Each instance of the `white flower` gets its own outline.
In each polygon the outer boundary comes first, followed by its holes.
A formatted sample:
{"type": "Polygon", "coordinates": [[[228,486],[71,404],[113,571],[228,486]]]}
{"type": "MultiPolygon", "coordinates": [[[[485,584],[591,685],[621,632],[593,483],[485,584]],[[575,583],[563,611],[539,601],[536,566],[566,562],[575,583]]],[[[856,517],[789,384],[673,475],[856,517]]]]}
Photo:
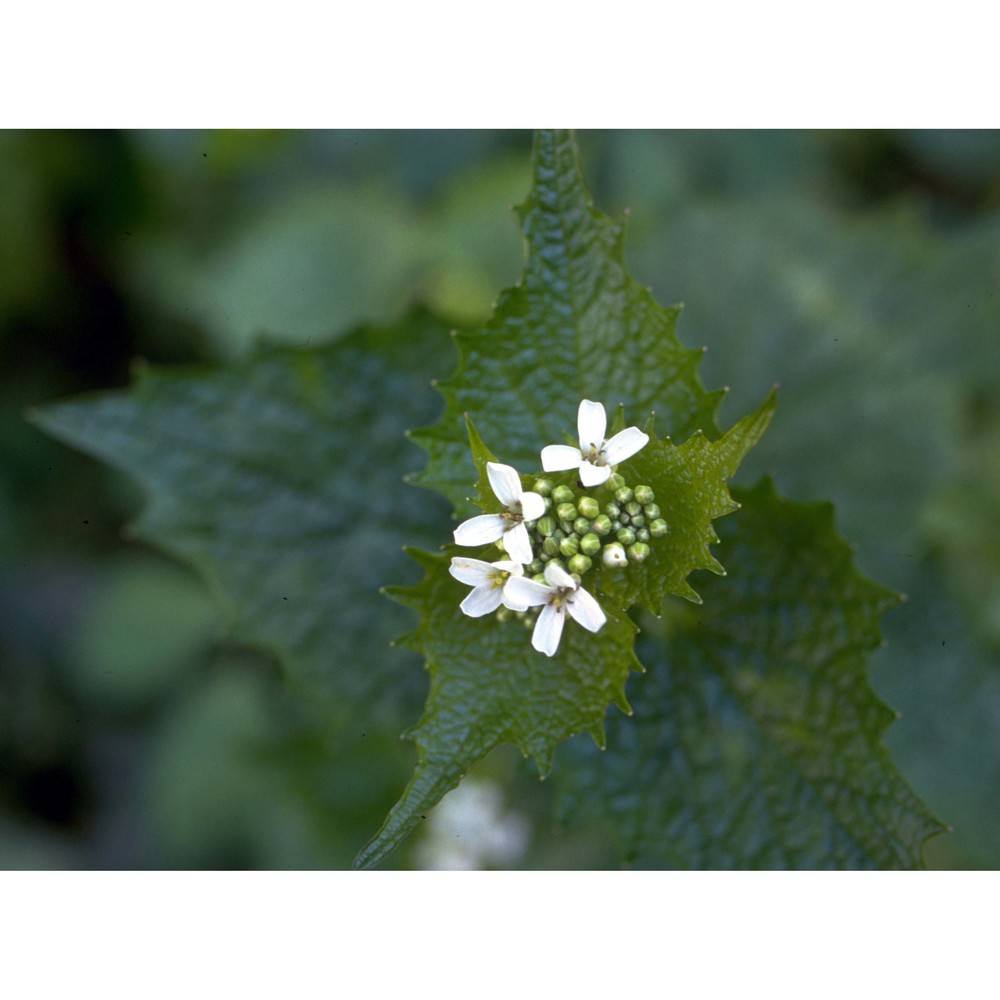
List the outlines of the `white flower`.
{"type": "Polygon", "coordinates": [[[521,577],[510,578],[504,591],[514,600],[530,606],[544,605],[535,625],[532,640],[533,648],[551,657],[557,651],[567,612],[582,626],[592,632],[598,632],[606,622],[606,616],[595,599],[586,591],[564,570],[550,562],[545,568],[545,579],[548,585],[521,577]]]}
{"type": "Polygon", "coordinates": [[[449,568],[450,574],[459,581],[474,588],[460,604],[461,609],[467,616],[480,617],[496,610],[502,603],[511,610],[525,611],[528,606],[512,599],[509,594],[509,582],[522,575],[523,569],[519,563],[505,560],[492,563],[470,558],[454,557],[449,568]]]}
{"type": "Polygon", "coordinates": [[[606,482],[611,475],[612,467],[636,454],[649,440],[648,435],[634,426],[624,429],[609,439],[605,438],[607,420],[603,404],[585,399],[581,402],[578,413],[579,450],[569,445],[550,445],[541,450],[542,468],[547,472],[563,471],[579,467],[579,478],[584,487],[593,487],[606,482]]]}
{"type": "Polygon", "coordinates": [[[465,546],[478,546],[503,538],[506,551],[515,562],[526,564],[531,562],[533,558],[529,536],[524,520],[534,521],[544,514],[544,501],[539,494],[532,492],[522,492],[520,477],[512,467],[496,463],[487,463],[487,473],[493,491],[505,508],[504,512],[476,516],[460,524],[454,532],[454,539],[457,544],[465,546]]]}

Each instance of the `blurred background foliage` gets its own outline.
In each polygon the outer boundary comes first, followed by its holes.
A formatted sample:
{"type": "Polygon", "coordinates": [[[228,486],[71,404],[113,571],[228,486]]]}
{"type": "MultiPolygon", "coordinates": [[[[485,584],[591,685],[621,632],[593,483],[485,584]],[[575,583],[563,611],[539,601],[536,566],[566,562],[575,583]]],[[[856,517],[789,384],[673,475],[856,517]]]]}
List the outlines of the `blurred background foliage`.
{"type": "MultiPolygon", "coordinates": [[[[121,528],[143,504],[138,485],[42,434],[22,417],[27,407],[80,393],[126,386],[135,358],[163,364],[225,362],[243,356],[259,336],[297,345],[329,343],[362,322],[393,323],[419,302],[458,327],[485,319],[499,290],[518,279],[522,249],[510,207],[527,193],[531,134],[476,132],[92,132],[0,132],[0,868],[343,867],[376,828],[408,776],[413,757],[391,726],[367,732],[366,772],[338,757],[312,708],[287,695],[272,657],[228,643],[212,600],[196,575],[154,551],[122,539],[121,528]]],[[[872,684],[901,715],[887,743],[905,777],[955,833],[930,842],[931,867],[1000,867],[1000,354],[1000,132],[864,132],[590,132],[579,135],[587,179],[604,211],[630,210],[627,260],[662,303],[685,302],[679,333],[687,345],[708,345],[703,381],[733,387],[721,413],[723,426],[751,408],[775,380],[781,384],[778,417],[738,477],[746,484],[767,470],[793,500],[832,499],[863,571],[910,597],[884,621],[888,644],[873,659],[872,684]]],[[[424,867],[603,867],[618,864],[613,843],[600,828],[565,830],[553,823],[553,793],[516,755],[500,751],[447,798],[394,864],[424,867]]]]}

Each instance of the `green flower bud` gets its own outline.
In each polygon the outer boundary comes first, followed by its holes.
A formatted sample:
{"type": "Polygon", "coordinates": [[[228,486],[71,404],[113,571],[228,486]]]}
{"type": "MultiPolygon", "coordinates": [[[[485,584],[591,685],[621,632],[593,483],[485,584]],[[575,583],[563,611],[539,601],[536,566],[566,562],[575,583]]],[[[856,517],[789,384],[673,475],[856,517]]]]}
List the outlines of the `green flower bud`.
{"type": "Polygon", "coordinates": [[[543,497],[547,496],[552,492],[553,486],[552,481],[545,479],[537,479],[532,488],[533,492],[537,493],[543,497]]]}
{"type": "Polygon", "coordinates": [[[573,523],[573,531],[582,537],[582,536],[590,531],[591,523],[589,519],[581,516],[576,519],[573,523]]]}
{"type": "Polygon", "coordinates": [[[647,518],[653,520],[660,517],[661,512],[659,506],[654,503],[650,503],[644,506],[644,512],[647,518]]]}
{"type": "Polygon", "coordinates": [[[551,512],[553,508],[553,502],[551,496],[546,496],[548,497],[543,497],[543,505],[545,513],[551,512]]]}
{"type": "Polygon", "coordinates": [[[649,523],[649,530],[652,537],[660,537],[665,536],[668,532],[668,526],[666,521],[662,518],[658,518],[649,523]]]}
{"type": "Polygon", "coordinates": [[[649,555],[650,549],[647,544],[637,541],[628,548],[628,554],[635,562],[640,563],[649,555]]]}
{"type": "Polygon", "coordinates": [[[557,526],[555,518],[547,515],[539,519],[536,523],[536,531],[543,537],[547,537],[553,534],[557,526]]]}
{"type": "Polygon", "coordinates": [[[542,546],[543,552],[550,557],[559,553],[559,540],[553,536],[549,536],[544,539],[542,546]]]}
{"type": "Polygon", "coordinates": [[[572,574],[577,574],[581,576],[587,572],[591,568],[592,564],[591,558],[583,554],[576,554],[569,560],[568,567],[572,574]]]}
{"type": "Polygon", "coordinates": [[[554,488],[551,495],[555,504],[565,503],[569,503],[575,500],[575,493],[569,486],[561,485],[554,488]]]}
{"type": "Polygon", "coordinates": [[[615,491],[615,499],[620,504],[625,504],[633,500],[633,490],[626,485],[615,491]]]}
{"type": "Polygon", "coordinates": [[[642,505],[633,499],[625,504],[625,510],[630,516],[634,516],[642,512],[642,505]]]}
{"type": "Polygon", "coordinates": [[[652,503],[655,499],[655,495],[651,487],[644,485],[640,485],[634,488],[634,498],[639,504],[644,505],[648,503],[652,503]]]}
{"type": "Polygon", "coordinates": [[[631,522],[631,518],[628,513],[622,512],[620,516],[616,519],[616,523],[620,526],[628,526],[631,522]]]}
{"type": "Polygon", "coordinates": [[[602,562],[605,567],[611,568],[625,566],[627,562],[625,551],[621,544],[615,542],[604,546],[602,553],[602,562]]]}
{"type": "Polygon", "coordinates": [[[536,573],[531,576],[531,579],[535,582],[546,584],[544,573],[536,573]]]}
{"type": "Polygon", "coordinates": [[[611,522],[612,531],[616,532],[622,529],[624,525],[620,519],[616,519],[611,522]]]}
{"type": "Polygon", "coordinates": [[[605,515],[600,515],[592,522],[591,529],[598,535],[603,536],[609,533],[611,529],[611,519],[605,515]]]}
{"type": "Polygon", "coordinates": [[[577,506],[580,514],[584,517],[591,519],[595,518],[600,512],[600,507],[597,501],[593,497],[585,496],[579,499],[577,506]]]}
{"type": "Polygon", "coordinates": [[[580,543],[578,536],[574,535],[570,535],[559,541],[559,551],[561,555],[568,558],[574,556],[579,551],[580,543]]]}
{"type": "Polygon", "coordinates": [[[577,516],[577,509],[574,504],[567,502],[563,502],[558,505],[556,509],[556,513],[560,521],[572,522],[577,516]]]}
{"type": "Polygon", "coordinates": [[[580,545],[580,551],[586,555],[593,555],[600,550],[602,544],[600,539],[597,534],[591,532],[586,534],[581,538],[580,545]]]}
{"type": "Polygon", "coordinates": [[[617,473],[613,473],[607,481],[607,488],[613,492],[625,487],[626,481],[623,476],[617,473]]]}
{"type": "Polygon", "coordinates": [[[632,517],[630,522],[632,527],[636,529],[642,528],[646,522],[646,517],[642,514],[637,514],[632,517]]]}
{"type": "Polygon", "coordinates": [[[619,517],[621,512],[619,505],[613,502],[610,502],[605,505],[604,511],[607,516],[613,520],[619,517]]]}
{"type": "Polygon", "coordinates": [[[544,563],[541,558],[536,558],[527,567],[529,573],[535,575],[543,572],[544,568],[544,563]]]}
{"type": "Polygon", "coordinates": [[[558,558],[554,558],[550,561],[549,565],[553,565],[557,566],[561,569],[566,570],[566,566],[563,560],[558,558]]]}
{"type": "Polygon", "coordinates": [[[634,530],[630,528],[623,527],[615,534],[618,540],[623,546],[628,546],[635,542],[636,538],[634,530]]]}
{"type": "Polygon", "coordinates": [[[643,527],[636,531],[636,538],[638,542],[648,543],[651,537],[650,532],[647,528],[643,527]]]}

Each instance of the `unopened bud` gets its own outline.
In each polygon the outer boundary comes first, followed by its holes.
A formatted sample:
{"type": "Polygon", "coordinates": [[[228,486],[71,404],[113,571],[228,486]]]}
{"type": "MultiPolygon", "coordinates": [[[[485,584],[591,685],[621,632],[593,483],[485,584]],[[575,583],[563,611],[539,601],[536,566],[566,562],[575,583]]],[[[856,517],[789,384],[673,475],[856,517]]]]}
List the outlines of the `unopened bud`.
{"type": "Polygon", "coordinates": [[[629,546],[636,541],[635,531],[630,528],[623,527],[617,532],[616,536],[619,542],[625,546],[629,546]]]}
{"type": "Polygon", "coordinates": [[[622,475],[614,472],[607,481],[608,490],[615,491],[622,488],[626,485],[626,481],[622,475]]]}
{"type": "Polygon", "coordinates": [[[538,574],[543,572],[544,568],[544,563],[540,558],[536,558],[529,564],[527,568],[530,574],[538,574]]]}
{"type": "Polygon", "coordinates": [[[633,490],[626,485],[615,491],[615,499],[620,504],[625,504],[633,500],[633,490]]]}
{"type": "Polygon", "coordinates": [[[532,488],[534,492],[542,496],[547,496],[552,492],[553,486],[552,481],[545,479],[537,479],[532,488]]]}
{"type": "Polygon", "coordinates": [[[628,555],[636,562],[641,564],[649,554],[650,549],[647,544],[637,541],[628,548],[628,555]]]}
{"type": "Polygon", "coordinates": [[[592,524],[588,518],[580,516],[573,523],[573,529],[575,533],[581,536],[589,532],[592,524]]]}
{"type": "Polygon", "coordinates": [[[608,502],[604,508],[604,513],[613,520],[620,516],[621,510],[618,504],[614,502],[608,502]]]}
{"type": "Polygon", "coordinates": [[[574,504],[567,502],[561,502],[556,509],[556,513],[560,521],[572,522],[577,516],[577,509],[574,504]]]}
{"type": "Polygon", "coordinates": [[[653,520],[660,517],[661,512],[659,506],[654,503],[649,503],[644,506],[644,513],[648,519],[653,520]]]}
{"type": "Polygon", "coordinates": [[[559,551],[559,541],[553,536],[549,536],[544,539],[542,547],[544,553],[549,556],[555,556],[559,551]]]}
{"type": "Polygon", "coordinates": [[[666,535],[669,529],[666,521],[662,518],[658,518],[649,523],[649,530],[652,537],[661,537],[666,535]]]}
{"type": "Polygon", "coordinates": [[[561,540],[559,544],[559,551],[561,555],[568,558],[573,556],[579,551],[580,545],[578,536],[574,535],[569,535],[561,540]]]}
{"type": "Polygon", "coordinates": [[[575,555],[569,560],[568,565],[569,571],[573,574],[577,574],[581,576],[587,572],[592,567],[592,562],[591,558],[581,553],[575,555]]]}
{"type": "Polygon", "coordinates": [[[575,493],[571,488],[565,485],[560,485],[553,489],[551,495],[553,500],[556,504],[572,502],[575,498],[575,493]]]}
{"type": "Polygon", "coordinates": [[[604,546],[602,553],[602,562],[605,567],[611,568],[625,566],[627,563],[624,547],[620,544],[616,542],[604,546]]]}
{"type": "Polygon", "coordinates": [[[539,519],[536,524],[536,528],[540,536],[547,537],[553,534],[557,526],[555,518],[547,515],[539,519]]]}
{"type": "Polygon", "coordinates": [[[600,507],[597,501],[593,497],[585,496],[579,499],[577,505],[580,515],[589,519],[595,518],[600,512],[600,507]]]}
{"type": "Polygon", "coordinates": [[[633,499],[625,504],[625,512],[634,517],[642,512],[642,505],[633,499]]]}
{"type": "Polygon", "coordinates": [[[592,522],[591,529],[598,535],[603,536],[609,533],[611,529],[611,519],[605,515],[600,515],[592,522]]]}
{"type": "Polygon", "coordinates": [[[631,517],[631,526],[636,529],[642,528],[646,522],[646,517],[642,514],[636,514],[631,517]]]}
{"type": "Polygon", "coordinates": [[[655,497],[654,491],[647,485],[640,485],[635,487],[634,492],[634,498],[639,504],[643,505],[654,502],[655,497]]]}
{"type": "Polygon", "coordinates": [[[638,542],[648,543],[651,537],[650,532],[647,528],[643,527],[636,531],[636,538],[638,542]]]}
{"type": "Polygon", "coordinates": [[[586,534],[581,538],[580,545],[580,551],[586,555],[594,555],[601,547],[601,541],[597,534],[591,532],[586,534]]]}

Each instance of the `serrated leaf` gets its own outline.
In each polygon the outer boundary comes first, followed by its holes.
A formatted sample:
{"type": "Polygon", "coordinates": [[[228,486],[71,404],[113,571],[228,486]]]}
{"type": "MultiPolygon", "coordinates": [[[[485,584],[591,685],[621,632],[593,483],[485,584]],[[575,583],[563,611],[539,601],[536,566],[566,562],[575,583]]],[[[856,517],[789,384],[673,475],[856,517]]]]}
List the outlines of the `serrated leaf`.
{"type": "Polygon", "coordinates": [[[445,328],[435,318],[419,312],[398,328],[362,329],[336,344],[312,350],[260,346],[251,359],[233,367],[210,370],[142,369],[132,389],[48,406],[34,416],[48,432],[140,478],[151,502],[134,525],[134,533],[200,569],[227,612],[233,637],[278,652],[299,690],[324,699],[332,715],[344,720],[362,703],[368,711],[406,696],[419,698],[419,672],[398,670],[398,657],[388,657],[388,641],[404,627],[405,616],[378,598],[380,585],[409,571],[402,544],[437,540],[448,524],[442,504],[430,495],[404,486],[402,476],[420,459],[403,432],[432,415],[437,406],[428,378],[450,347],[445,328]],[[384,605],[376,616],[370,612],[372,603],[384,605]]]}
{"type": "Polygon", "coordinates": [[[881,741],[894,715],[868,687],[867,654],[879,644],[879,618],[899,600],[894,593],[863,578],[854,568],[850,549],[836,532],[830,504],[796,504],[779,498],[768,479],[750,491],[733,491],[744,507],[737,516],[720,521],[720,547],[730,575],[705,582],[703,607],[679,606],[660,639],[645,634],[638,649],[648,672],[630,689],[635,715],[624,725],[609,719],[609,751],[599,756],[576,740],[559,760],[565,817],[607,819],[617,827],[627,862],[639,866],[690,868],[919,868],[924,840],[943,829],[901,779],[881,741]]]}
{"type": "Polygon", "coordinates": [[[539,131],[534,148],[534,187],[518,212],[529,251],[521,282],[500,295],[493,317],[480,330],[455,335],[460,357],[456,374],[439,386],[448,406],[440,422],[413,435],[429,454],[427,468],[413,481],[444,493],[459,512],[469,513],[470,468],[464,418],[467,413],[501,462],[526,470],[537,467],[540,447],[563,440],[567,431],[576,427],[577,407],[582,398],[604,401],[609,410],[621,402],[635,419],[656,408],[660,430],[682,440],[700,429],[712,440],[717,436],[714,413],[722,393],[705,391],[696,372],[703,352],[682,347],[674,332],[680,308],[663,308],[626,271],[623,251],[624,221],[611,219],[595,209],[580,172],[574,141],[568,131],[539,131]]]}
{"type": "MultiPolygon", "coordinates": [[[[711,520],[735,509],[726,484],[742,457],[764,431],[774,406],[774,395],[719,441],[713,415],[721,394],[705,392],[696,373],[701,352],[682,348],[674,331],[679,309],[664,310],[626,273],[622,247],[623,227],[594,209],[579,170],[575,145],[569,132],[539,132],[535,139],[533,189],[519,213],[529,253],[521,283],[500,296],[494,316],[479,332],[457,335],[460,358],[457,373],[440,387],[448,405],[441,422],[413,436],[428,450],[428,466],[415,481],[443,492],[461,513],[473,502],[489,513],[499,508],[485,480],[485,463],[494,459],[521,470],[525,487],[545,445],[573,439],[581,398],[599,400],[612,410],[612,431],[626,424],[626,412],[643,419],[655,409],[661,426],[686,440],[681,446],[656,438],[620,470],[651,484],[665,502],[672,531],[655,560],[641,573],[598,568],[583,579],[612,621],[626,623],[628,609],[639,600],[655,607],[666,592],[699,599],[685,580],[697,567],[723,571],[708,549],[715,538],[711,520]],[[475,472],[477,500],[471,501],[469,485],[475,472]]],[[[497,627],[483,620],[465,621],[457,607],[464,592],[446,579],[446,565],[427,562],[423,589],[406,599],[423,617],[412,646],[425,654],[432,674],[432,692],[417,734],[419,759],[414,779],[374,840],[357,859],[360,866],[374,865],[384,857],[475,761],[506,737],[536,756],[544,769],[556,745],[579,727],[597,733],[594,722],[550,727],[543,745],[512,737],[518,716],[542,708],[548,713],[573,710],[603,711],[614,698],[610,687],[601,706],[590,706],[584,692],[569,685],[552,705],[538,695],[534,672],[547,668],[523,630],[502,644],[526,678],[483,717],[481,687],[489,684],[484,668],[505,661],[486,631],[497,627]],[[433,634],[435,626],[468,636],[468,645],[448,643],[433,634]],[[450,738],[456,732],[473,733],[466,742],[450,738]]],[[[608,624],[596,637],[568,628],[576,654],[564,651],[575,673],[597,669],[613,676],[634,662],[629,629],[620,630],[608,624]]],[[[569,483],[575,473],[548,478],[569,483]]],[[[610,500],[606,486],[594,495],[610,500]]],[[[509,663],[502,676],[519,672],[509,663]]]]}
{"type": "Polygon", "coordinates": [[[478,760],[503,743],[514,743],[524,755],[534,757],[543,776],[548,770],[556,746],[578,732],[588,732],[599,745],[604,745],[604,715],[610,702],[629,712],[623,686],[630,671],[642,669],[632,654],[635,627],[626,615],[611,615],[601,631],[593,635],[570,621],[566,625],[557,655],[551,658],[539,654],[530,645],[524,622],[515,617],[502,622],[493,617],[469,619],[458,608],[468,589],[448,574],[451,556],[469,553],[452,545],[441,555],[412,550],[412,554],[425,569],[425,579],[417,586],[391,590],[392,596],[421,615],[420,627],[401,641],[424,656],[432,679],[426,710],[418,726],[409,734],[418,746],[418,764],[412,779],[376,837],[357,858],[357,867],[373,867],[389,854],[478,760]]]}
{"type": "Polygon", "coordinates": [[[774,390],[756,411],[744,418],[717,441],[711,443],[704,434],[696,433],[680,446],[653,436],[648,444],[622,468],[630,482],[647,484],[654,490],[661,513],[671,529],[667,537],[656,541],[644,563],[631,565],[627,572],[600,569],[598,589],[619,607],[627,609],[638,603],[656,612],[664,596],[679,595],[700,604],[701,599],[686,579],[692,571],[702,569],[724,574],[725,570],[708,548],[718,540],[712,522],[739,508],[730,495],[727,485],[746,453],[756,444],[768,426],[777,401],[774,390]]]}

